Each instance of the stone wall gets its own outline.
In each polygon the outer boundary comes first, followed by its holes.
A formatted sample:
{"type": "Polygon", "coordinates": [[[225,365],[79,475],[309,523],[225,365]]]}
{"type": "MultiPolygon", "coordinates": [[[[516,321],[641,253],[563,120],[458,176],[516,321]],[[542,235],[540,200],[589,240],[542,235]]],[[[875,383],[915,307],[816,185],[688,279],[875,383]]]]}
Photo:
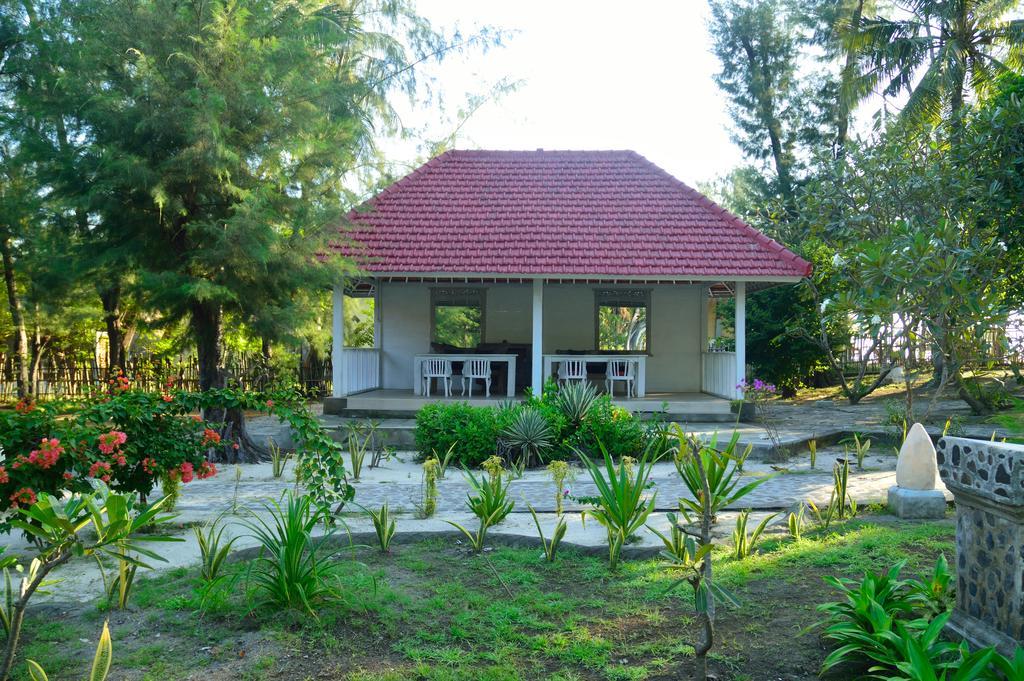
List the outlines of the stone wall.
{"type": "Polygon", "coordinates": [[[940,476],[955,498],[957,517],[957,574],[956,605],[950,624],[952,629],[975,646],[997,645],[1005,654],[1024,641],[1024,446],[944,436],[938,443],[937,460],[940,476]]]}

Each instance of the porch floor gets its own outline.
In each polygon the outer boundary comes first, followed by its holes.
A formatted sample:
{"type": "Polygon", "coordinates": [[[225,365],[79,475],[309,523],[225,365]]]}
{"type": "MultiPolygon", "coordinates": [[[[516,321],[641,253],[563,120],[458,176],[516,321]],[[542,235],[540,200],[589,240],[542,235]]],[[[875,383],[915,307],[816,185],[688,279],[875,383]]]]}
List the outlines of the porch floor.
{"type": "MultiPolygon", "coordinates": [[[[466,402],[477,405],[496,405],[510,398],[495,394],[488,398],[475,391],[473,396],[462,396],[456,388],[452,397],[414,395],[410,389],[376,389],[348,396],[344,410],[344,415],[367,415],[374,413],[383,416],[411,415],[430,402],[466,402]]],[[[675,418],[692,419],[699,417],[705,420],[729,420],[732,416],[729,400],[704,393],[674,392],[648,392],[643,398],[626,398],[620,395],[613,398],[613,403],[633,412],[644,413],[662,412],[675,418]]],[[[513,400],[522,400],[524,395],[518,394],[513,400]]]]}

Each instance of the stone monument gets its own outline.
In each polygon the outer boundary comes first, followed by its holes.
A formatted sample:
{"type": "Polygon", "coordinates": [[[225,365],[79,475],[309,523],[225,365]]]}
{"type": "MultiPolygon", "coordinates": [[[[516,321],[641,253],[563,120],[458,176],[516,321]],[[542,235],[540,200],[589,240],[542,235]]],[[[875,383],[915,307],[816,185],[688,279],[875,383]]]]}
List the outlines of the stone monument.
{"type": "Polygon", "coordinates": [[[974,646],[996,645],[1003,654],[1011,654],[1016,646],[1024,642],[1024,446],[963,438],[945,437],[940,440],[937,454],[940,474],[956,503],[956,559],[957,571],[956,606],[947,626],[974,646]]]}
{"type": "Polygon", "coordinates": [[[909,431],[899,452],[896,470],[896,485],[888,490],[888,510],[898,517],[909,519],[936,519],[945,517],[946,501],[943,491],[936,488],[939,476],[936,461],[936,451],[926,430],[920,423],[915,423],[909,431]]]}

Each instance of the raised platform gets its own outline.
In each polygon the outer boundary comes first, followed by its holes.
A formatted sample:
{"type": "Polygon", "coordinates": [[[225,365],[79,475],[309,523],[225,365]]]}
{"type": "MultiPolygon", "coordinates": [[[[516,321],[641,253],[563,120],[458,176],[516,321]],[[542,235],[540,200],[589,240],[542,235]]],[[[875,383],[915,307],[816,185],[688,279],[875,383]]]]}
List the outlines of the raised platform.
{"type": "MultiPolygon", "coordinates": [[[[341,398],[329,398],[324,400],[324,413],[332,415],[383,418],[410,418],[425,405],[435,402],[463,402],[483,406],[495,406],[510,399],[518,401],[523,399],[522,394],[512,398],[494,395],[489,398],[477,394],[470,396],[455,395],[451,397],[414,395],[410,389],[377,389],[341,398]]],[[[735,419],[729,400],[702,393],[649,393],[640,398],[613,397],[613,403],[637,414],[649,414],[660,413],[670,420],[725,422],[735,419]]]]}

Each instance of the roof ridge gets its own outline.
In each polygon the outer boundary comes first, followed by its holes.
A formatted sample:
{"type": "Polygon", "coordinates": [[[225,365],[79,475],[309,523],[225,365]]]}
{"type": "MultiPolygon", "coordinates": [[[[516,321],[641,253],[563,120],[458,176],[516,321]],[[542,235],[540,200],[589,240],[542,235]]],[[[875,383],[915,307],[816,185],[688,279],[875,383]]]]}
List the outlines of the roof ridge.
{"type": "Polygon", "coordinates": [[[718,211],[727,221],[737,227],[757,242],[787,261],[803,265],[805,270],[804,276],[809,276],[813,265],[777,241],[769,237],[746,222],[699,191],[691,187],[687,184],[637,152],[632,151],[640,161],[648,165],[658,173],[664,176],[677,185],[690,196],[710,209],[718,211]]]}

